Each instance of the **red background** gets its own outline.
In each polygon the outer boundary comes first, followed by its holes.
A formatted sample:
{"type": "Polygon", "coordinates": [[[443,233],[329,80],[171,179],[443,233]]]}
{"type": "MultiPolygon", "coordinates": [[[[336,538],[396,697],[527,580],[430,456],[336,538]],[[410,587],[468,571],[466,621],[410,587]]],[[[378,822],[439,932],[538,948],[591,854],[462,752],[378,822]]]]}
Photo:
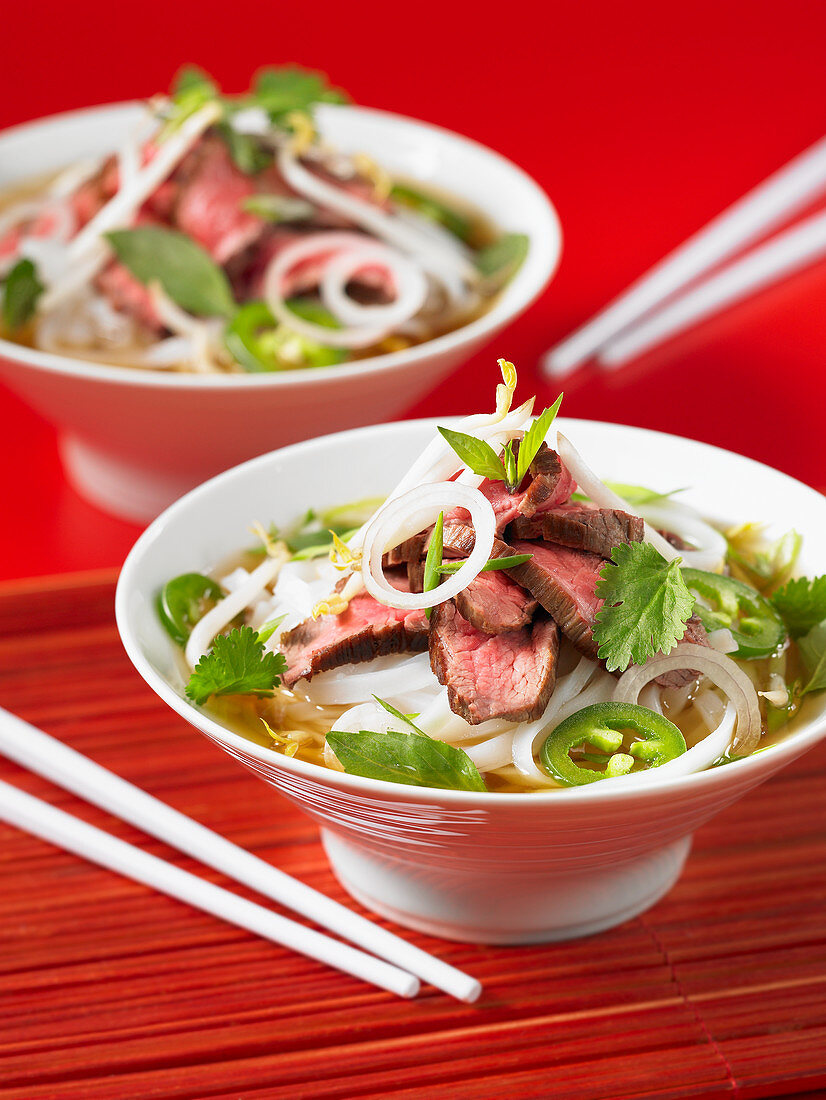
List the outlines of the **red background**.
{"type": "MultiPolygon", "coordinates": [[[[714,214],[823,133],[826,80],[823,60],[826,8],[821,1],[692,0],[686,5],[607,0],[544,4],[534,16],[527,5],[497,5],[486,18],[479,4],[266,4],[244,0],[213,7],[190,1],[143,8],[109,2],[5,5],[0,51],[0,126],[66,109],[163,90],[180,62],[196,60],[231,90],[246,88],[251,71],[262,64],[292,61],[324,69],[359,102],[416,116],[470,135],[519,162],[546,188],[559,209],[566,239],[559,276],[530,312],[410,413],[416,415],[465,411],[487,404],[496,373],[495,356],[503,354],[519,363],[523,390],[552,398],[557,389],[535,378],[538,355],[714,214]]],[[[565,411],[570,414],[656,427],[709,441],[761,459],[818,487],[826,487],[826,452],[823,441],[826,264],[821,263],[609,377],[587,369],[567,382],[565,411]]],[[[104,516],[70,491],[60,471],[53,429],[0,388],[0,436],[4,460],[0,501],[0,578],[119,564],[140,529],[104,516]]]]}

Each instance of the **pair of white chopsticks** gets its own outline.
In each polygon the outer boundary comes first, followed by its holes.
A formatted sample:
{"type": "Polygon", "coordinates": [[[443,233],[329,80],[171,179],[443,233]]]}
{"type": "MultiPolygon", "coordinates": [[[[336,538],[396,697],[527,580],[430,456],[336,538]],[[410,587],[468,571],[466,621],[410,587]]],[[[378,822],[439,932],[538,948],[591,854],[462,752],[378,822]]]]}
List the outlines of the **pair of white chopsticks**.
{"type": "Polygon", "coordinates": [[[482,991],[478,981],[371,922],[237,846],[14,715],[0,708],[0,753],[191,856],[366,949],[370,954],[292,921],[129,844],[5,782],[0,781],[0,820],[286,947],[404,997],[415,997],[422,979],[462,1001],[473,1003],[482,991]]]}
{"type": "Polygon", "coordinates": [[[603,311],[544,355],[542,370],[549,377],[563,377],[594,356],[603,368],[614,369],[703,319],[826,255],[826,212],[812,215],[744,255],[695,287],[689,285],[741,249],[747,247],[826,191],[826,139],[824,137],[744,196],[651,269],[603,311]]]}

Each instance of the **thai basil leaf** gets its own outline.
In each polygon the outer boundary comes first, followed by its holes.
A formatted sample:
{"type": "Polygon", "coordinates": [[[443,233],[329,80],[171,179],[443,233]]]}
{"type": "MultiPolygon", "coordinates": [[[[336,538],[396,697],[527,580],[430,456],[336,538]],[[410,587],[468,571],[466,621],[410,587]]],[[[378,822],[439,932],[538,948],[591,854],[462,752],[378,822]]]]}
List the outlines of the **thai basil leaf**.
{"type": "Polygon", "coordinates": [[[481,792],[486,790],[484,782],[472,760],[462,750],[417,732],[404,733],[391,730],[382,734],[367,731],[347,732],[332,730],[327,736],[327,741],[346,772],[364,777],[420,787],[481,792]]]}
{"type": "Polygon", "coordinates": [[[506,233],[495,242],[479,251],[476,256],[476,266],[482,276],[502,286],[515,274],[526,258],[529,247],[528,235],[516,233],[506,233]]]}
{"type": "Polygon", "coordinates": [[[439,427],[438,431],[462,460],[474,473],[492,480],[505,480],[506,475],[504,466],[500,458],[489,443],[483,440],[449,428],[439,427]]]}
{"type": "Polygon", "coordinates": [[[37,302],[45,288],[38,276],[37,270],[33,262],[28,258],[20,260],[13,266],[5,280],[2,307],[2,318],[7,329],[13,332],[18,329],[32,317],[35,311],[37,302]]]}
{"type": "Polygon", "coordinates": [[[155,281],[159,282],[168,296],[183,309],[193,314],[207,316],[231,316],[236,308],[229,283],[223,271],[202,248],[184,234],[160,227],[146,226],[132,229],[116,230],[105,234],[117,257],[138,280],[147,285],[155,281]]]}

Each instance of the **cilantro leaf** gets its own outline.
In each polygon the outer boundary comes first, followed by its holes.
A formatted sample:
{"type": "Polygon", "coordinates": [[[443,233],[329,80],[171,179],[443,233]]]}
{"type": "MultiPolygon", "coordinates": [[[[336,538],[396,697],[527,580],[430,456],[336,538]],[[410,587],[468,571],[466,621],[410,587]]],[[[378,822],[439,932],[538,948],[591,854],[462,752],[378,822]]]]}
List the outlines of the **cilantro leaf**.
{"type": "Polygon", "coordinates": [[[548,432],[559,410],[563,397],[561,393],[551,407],[546,408],[542,414],[534,420],[530,427],[526,432],[519,446],[516,485],[520,484],[527,473],[530,465],[546,438],[548,432]]]}
{"type": "Polygon", "coordinates": [[[490,444],[473,436],[448,428],[438,427],[439,432],[468,468],[478,475],[493,480],[506,480],[506,472],[502,460],[490,444]]]}
{"type": "Polygon", "coordinates": [[[158,281],[167,295],[183,309],[196,315],[217,316],[230,316],[236,312],[236,308],[229,282],[225,274],[204,249],[184,234],[173,230],[152,226],[144,226],[136,228],[116,230],[104,234],[118,258],[139,281],[145,284],[158,281]]]}
{"type": "Polygon", "coordinates": [[[486,790],[485,784],[474,763],[464,751],[446,743],[431,738],[420,732],[399,732],[391,730],[381,734],[368,731],[346,732],[332,730],[327,736],[327,741],[347,773],[369,778],[422,787],[482,792],[486,790]]]}
{"type": "Polygon", "coordinates": [[[216,637],[211,651],[201,657],[186,687],[186,695],[196,704],[201,705],[214,695],[251,694],[261,697],[272,695],[272,690],[280,681],[280,675],[286,670],[286,661],[283,655],[264,651],[264,647],[257,633],[247,625],[216,637]]]}
{"type": "MultiPolygon", "coordinates": [[[[423,583],[422,588],[423,592],[431,591],[440,584],[439,569],[442,561],[443,549],[443,537],[444,513],[440,512],[435,524],[428,548],[424,564],[423,583]]],[[[427,607],[424,612],[429,620],[432,613],[432,607],[427,607]]]]}
{"type": "Polygon", "coordinates": [[[281,121],[289,114],[295,111],[309,113],[315,105],[321,102],[336,103],[345,103],[349,100],[343,91],[331,87],[323,74],[295,66],[284,66],[278,68],[266,67],[256,74],[251,92],[246,104],[262,108],[274,123],[281,121]]]}
{"type": "Polygon", "coordinates": [[[801,690],[800,695],[819,691],[826,690],[826,620],[819,623],[798,641],[799,651],[804,667],[809,678],[801,690]]]}
{"type": "Polygon", "coordinates": [[[783,619],[792,637],[796,638],[807,633],[826,618],[826,574],[812,579],[808,578],[795,579],[788,582],[771,596],[770,600],[783,619]]]}
{"type": "Polygon", "coordinates": [[[11,269],[5,280],[2,304],[2,319],[7,329],[13,332],[18,329],[30,319],[34,313],[38,299],[45,289],[34,264],[30,259],[25,258],[18,261],[11,269]]]}
{"type": "Polygon", "coordinates": [[[602,568],[596,592],[606,603],[597,614],[594,636],[598,644],[598,655],[605,660],[609,671],[624,670],[632,663],[641,665],[656,653],[670,651],[685,633],[685,625],[693,610],[694,600],[681,574],[678,558],[668,563],[653,546],[645,542],[614,547],[611,559],[602,568]]]}

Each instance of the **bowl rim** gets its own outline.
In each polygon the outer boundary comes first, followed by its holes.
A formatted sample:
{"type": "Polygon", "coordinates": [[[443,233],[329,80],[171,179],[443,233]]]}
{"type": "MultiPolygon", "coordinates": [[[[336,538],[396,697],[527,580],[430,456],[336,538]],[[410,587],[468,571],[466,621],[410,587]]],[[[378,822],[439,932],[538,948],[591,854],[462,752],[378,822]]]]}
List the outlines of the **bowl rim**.
{"type": "MultiPolygon", "coordinates": [[[[132,577],[143,556],[161,536],[167,521],[208,499],[217,485],[245,479],[250,473],[280,457],[289,457],[334,439],[344,446],[350,438],[388,425],[370,425],[298,442],[256,457],[220,473],[184,495],[163,512],[141,534],[126,557],[118,579],[115,602],[117,628],[128,657],[149,687],[188,723],[220,745],[284,771],[352,794],[419,803],[447,802],[462,808],[539,804],[544,806],[585,803],[627,799],[656,799],[664,793],[723,788],[735,779],[759,778],[770,762],[780,766],[815,745],[826,733],[826,713],[806,722],[802,728],[756,755],[687,775],[655,780],[648,787],[627,791],[610,783],[516,793],[478,792],[420,787],[357,776],[271,751],[228,729],[190,701],[180,696],[156,670],[145,656],[130,626],[129,603],[133,588],[132,577]]],[[[824,497],[811,487],[763,463],[733,451],[682,436],[634,426],[579,418],[560,418],[567,428],[580,425],[628,432],[648,438],[652,444],[664,439],[687,443],[711,456],[732,456],[745,463],[758,474],[770,473],[809,493],[826,508],[824,497]]],[[[409,419],[393,425],[396,429],[409,426],[431,427],[459,418],[451,417],[409,419]]]]}
{"type": "MultiPolygon", "coordinates": [[[[402,370],[426,357],[447,354],[486,337],[518,316],[539,297],[559,267],[563,241],[560,219],[555,206],[538,182],[510,159],[474,139],[435,124],[394,112],[356,105],[321,104],[319,110],[320,116],[334,118],[339,112],[396,123],[427,133],[432,133],[496,162],[532,194],[537,207],[529,233],[530,249],[524,266],[499,294],[490,309],[459,328],[411,348],[334,366],[334,378],[344,381],[361,378],[373,372],[402,370]]],[[[97,381],[165,388],[217,389],[321,384],[332,375],[325,369],[308,367],[282,372],[203,375],[192,372],[170,372],[95,362],[31,348],[0,337],[0,359],[46,371],[97,381]]],[[[57,113],[0,130],[0,149],[5,139],[23,136],[32,129],[115,112],[139,105],[141,100],[126,100],[57,113]]]]}

